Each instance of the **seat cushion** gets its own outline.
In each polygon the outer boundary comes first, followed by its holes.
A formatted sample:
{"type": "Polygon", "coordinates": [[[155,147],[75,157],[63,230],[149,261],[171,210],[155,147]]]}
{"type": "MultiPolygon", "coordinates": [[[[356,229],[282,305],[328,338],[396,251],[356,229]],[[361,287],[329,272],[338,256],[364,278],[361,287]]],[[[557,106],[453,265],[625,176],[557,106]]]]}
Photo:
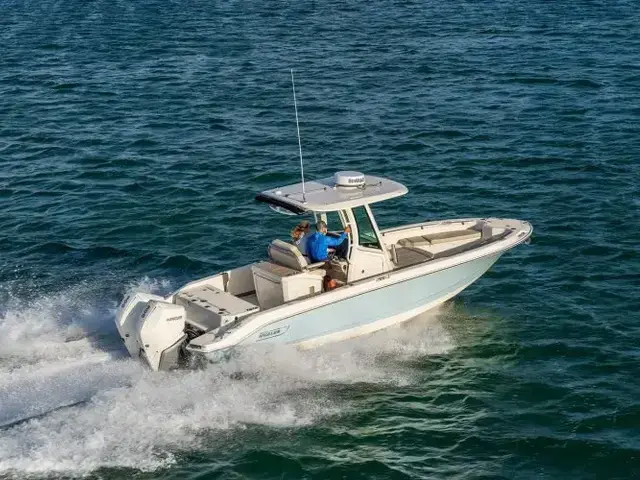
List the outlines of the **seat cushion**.
{"type": "Polygon", "coordinates": [[[464,229],[466,230],[448,231],[424,235],[424,238],[428,240],[432,245],[450,242],[454,241],[458,241],[473,240],[481,238],[481,232],[476,230],[470,229],[464,229]]]}
{"type": "Polygon", "coordinates": [[[268,246],[268,253],[271,260],[276,263],[293,269],[297,271],[303,271],[308,266],[308,262],[295,245],[276,239],[268,246]]]}
{"type": "Polygon", "coordinates": [[[397,257],[396,268],[400,268],[414,265],[426,262],[432,259],[434,255],[424,250],[412,247],[402,247],[397,249],[396,254],[397,257]]]}
{"type": "Polygon", "coordinates": [[[413,237],[405,238],[398,241],[398,244],[403,247],[415,247],[431,245],[431,240],[426,236],[415,236],[413,237]]]}
{"type": "Polygon", "coordinates": [[[269,278],[278,279],[295,275],[299,273],[299,272],[293,269],[280,265],[269,262],[259,262],[251,266],[253,273],[261,273],[269,278]]]}

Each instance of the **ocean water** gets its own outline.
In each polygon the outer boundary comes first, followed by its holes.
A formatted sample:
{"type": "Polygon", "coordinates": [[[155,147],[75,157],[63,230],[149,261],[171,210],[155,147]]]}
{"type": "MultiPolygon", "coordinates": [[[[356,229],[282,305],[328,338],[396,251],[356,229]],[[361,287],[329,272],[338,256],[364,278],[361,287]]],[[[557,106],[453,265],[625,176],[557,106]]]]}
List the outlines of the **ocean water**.
{"type": "Polygon", "coordinates": [[[253,478],[614,479],[640,478],[640,187],[640,9],[637,1],[588,1],[260,2],[4,0],[0,3],[0,478],[253,478]],[[374,208],[381,225],[470,216],[502,216],[528,220],[536,227],[532,243],[509,252],[479,281],[443,307],[393,330],[308,352],[282,347],[265,356],[249,352],[229,363],[194,372],[151,373],[126,356],[112,323],[116,304],[125,292],[137,288],[166,293],[187,281],[264,257],[269,239],[286,236],[292,221],[252,202],[255,192],[298,180],[299,171],[289,68],[295,68],[302,143],[308,179],[348,168],[391,177],[408,185],[409,195],[374,208]]]}

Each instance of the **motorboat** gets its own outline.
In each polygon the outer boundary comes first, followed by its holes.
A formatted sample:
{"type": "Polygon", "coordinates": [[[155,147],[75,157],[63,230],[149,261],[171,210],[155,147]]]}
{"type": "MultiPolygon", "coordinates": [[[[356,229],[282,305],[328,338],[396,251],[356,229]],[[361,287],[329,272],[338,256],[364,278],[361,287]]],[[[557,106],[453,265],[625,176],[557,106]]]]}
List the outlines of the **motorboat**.
{"type": "Polygon", "coordinates": [[[263,260],[194,281],[165,297],[137,291],[125,296],[119,307],[116,318],[117,328],[131,356],[142,359],[154,370],[167,370],[221,360],[239,349],[260,344],[288,344],[308,348],[364,335],[404,322],[449,300],[481,277],[506,251],[528,240],[532,233],[532,225],[525,221],[496,218],[472,218],[424,222],[384,229],[378,227],[370,205],[404,195],[409,191],[404,185],[389,179],[357,172],[344,171],[327,178],[275,188],[259,193],[255,199],[277,211],[328,223],[329,234],[350,227],[344,257],[334,256],[328,261],[312,263],[290,240],[274,239],[268,246],[263,260]]]}

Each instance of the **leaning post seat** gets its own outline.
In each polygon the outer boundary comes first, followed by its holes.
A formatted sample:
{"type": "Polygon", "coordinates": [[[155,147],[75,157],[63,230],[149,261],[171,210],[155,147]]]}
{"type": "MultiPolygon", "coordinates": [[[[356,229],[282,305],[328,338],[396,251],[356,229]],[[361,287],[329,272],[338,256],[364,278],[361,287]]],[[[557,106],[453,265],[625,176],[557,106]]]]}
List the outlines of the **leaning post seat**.
{"type": "Polygon", "coordinates": [[[324,262],[309,264],[307,260],[300,252],[296,246],[279,240],[274,240],[268,247],[270,261],[256,263],[251,266],[258,303],[263,310],[278,306],[301,297],[310,296],[322,292],[322,283],[325,271],[319,267],[325,266],[324,262]]]}
{"type": "Polygon", "coordinates": [[[258,303],[263,310],[275,307],[299,298],[313,295],[322,292],[323,270],[307,271],[299,271],[270,262],[259,262],[251,266],[258,303]]]}
{"type": "Polygon", "coordinates": [[[278,239],[274,239],[268,247],[268,253],[269,257],[273,262],[293,269],[299,271],[304,271],[314,269],[318,267],[324,266],[324,262],[312,263],[304,256],[296,246],[278,239]]]}

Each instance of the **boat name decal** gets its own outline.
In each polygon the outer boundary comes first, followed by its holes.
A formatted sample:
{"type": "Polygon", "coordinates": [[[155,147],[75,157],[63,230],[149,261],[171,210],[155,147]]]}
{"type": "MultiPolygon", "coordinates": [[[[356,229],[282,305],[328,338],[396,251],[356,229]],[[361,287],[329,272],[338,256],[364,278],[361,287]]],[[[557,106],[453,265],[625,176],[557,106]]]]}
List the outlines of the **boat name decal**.
{"type": "Polygon", "coordinates": [[[268,330],[262,332],[258,335],[258,339],[262,339],[269,338],[283,334],[288,328],[288,326],[284,327],[280,327],[268,330]]]}

